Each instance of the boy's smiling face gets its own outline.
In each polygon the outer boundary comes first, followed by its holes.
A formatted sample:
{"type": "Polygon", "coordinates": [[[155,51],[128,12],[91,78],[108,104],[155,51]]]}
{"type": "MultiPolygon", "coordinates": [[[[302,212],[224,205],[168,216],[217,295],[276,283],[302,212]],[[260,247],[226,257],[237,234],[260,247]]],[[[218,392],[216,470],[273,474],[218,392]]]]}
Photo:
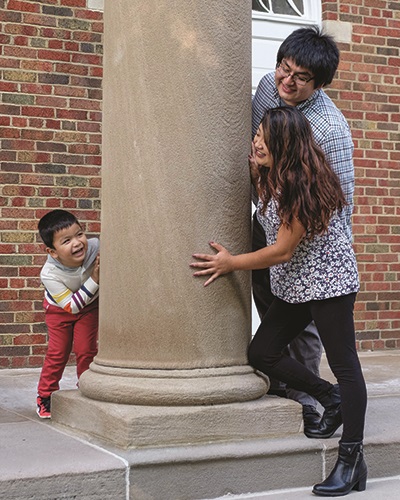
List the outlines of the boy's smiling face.
{"type": "Polygon", "coordinates": [[[48,253],[62,264],[68,267],[81,267],[87,252],[88,244],[86,236],[79,224],[75,223],[70,226],[70,227],[59,230],[54,234],[53,243],[54,248],[47,248],[48,253]]]}

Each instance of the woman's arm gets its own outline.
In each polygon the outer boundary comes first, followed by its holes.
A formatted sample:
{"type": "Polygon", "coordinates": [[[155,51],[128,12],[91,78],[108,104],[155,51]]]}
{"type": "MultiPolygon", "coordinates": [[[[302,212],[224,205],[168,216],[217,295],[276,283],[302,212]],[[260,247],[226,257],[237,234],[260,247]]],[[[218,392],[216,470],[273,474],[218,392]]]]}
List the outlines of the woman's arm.
{"type": "Polygon", "coordinates": [[[261,269],[269,267],[289,261],[293,254],[295,249],[305,234],[305,230],[301,223],[295,218],[290,227],[281,226],[278,232],[277,239],[274,244],[258,250],[254,252],[236,255],[232,255],[221,245],[212,241],[209,245],[216,249],[218,253],[213,255],[207,254],[193,254],[193,257],[202,261],[189,264],[194,268],[200,268],[203,269],[194,273],[195,277],[210,275],[212,276],[205,282],[204,286],[208,285],[221,275],[240,270],[250,270],[261,269]]]}

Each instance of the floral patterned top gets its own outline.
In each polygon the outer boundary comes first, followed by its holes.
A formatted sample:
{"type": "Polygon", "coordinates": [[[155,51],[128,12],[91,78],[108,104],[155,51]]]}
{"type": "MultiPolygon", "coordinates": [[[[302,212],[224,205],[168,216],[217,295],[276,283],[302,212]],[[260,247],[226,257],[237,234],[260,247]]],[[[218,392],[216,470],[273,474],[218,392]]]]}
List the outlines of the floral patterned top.
{"type": "MultiPolygon", "coordinates": [[[[316,235],[313,239],[303,238],[296,248],[290,261],[270,267],[271,285],[271,291],[277,297],[289,303],[302,303],[314,300],[323,300],[328,298],[350,294],[359,291],[359,283],[356,258],[351,244],[344,231],[342,222],[336,213],[332,218],[327,232],[321,235],[316,235]]],[[[262,202],[258,201],[257,217],[265,232],[267,245],[271,245],[275,243],[281,222],[277,210],[277,204],[275,200],[270,200],[265,213],[261,214],[262,202]]]]}

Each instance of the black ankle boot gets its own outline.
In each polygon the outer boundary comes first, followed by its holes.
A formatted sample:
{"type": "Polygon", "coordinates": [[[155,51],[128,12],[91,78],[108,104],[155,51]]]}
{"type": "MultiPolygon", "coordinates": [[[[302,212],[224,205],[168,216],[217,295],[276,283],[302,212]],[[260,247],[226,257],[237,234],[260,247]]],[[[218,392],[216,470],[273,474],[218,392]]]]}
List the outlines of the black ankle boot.
{"type": "Polygon", "coordinates": [[[327,395],[319,399],[320,403],[324,406],[325,410],[321,419],[320,423],[317,428],[311,428],[304,432],[308,438],[330,438],[342,424],[341,405],[341,400],[339,387],[336,383],[330,390],[327,395]]]}
{"type": "Polygon", "coordinates": [[[303,419],[303,430],[306,436],[310,432],[318,429],[321,420],[321,416],[313,405],[303,405],[302,409],[303,419]]]}
{"type": "Polygon", "coordinates": [[[363,447],[362,442],[354,442],[352,443],[339,443],[339,455],[334,468],[326,480],[321,483],[315,485],[312,491],[316,496],[342,496],[347,495],[351,490],[363,491],[366,489],[367,473],[367,467],[363,455],[363,447]]]}

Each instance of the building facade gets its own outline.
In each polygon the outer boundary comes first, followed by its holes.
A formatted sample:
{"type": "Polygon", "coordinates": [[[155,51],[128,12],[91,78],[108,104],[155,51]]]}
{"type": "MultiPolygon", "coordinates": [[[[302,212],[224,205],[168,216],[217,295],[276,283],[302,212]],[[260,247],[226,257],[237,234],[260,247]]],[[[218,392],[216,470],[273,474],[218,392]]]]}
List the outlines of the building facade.
{"type": "MultiPolygon", "coordinates": [[[[35,367],[42,364],[47,342],[47,336],[42,307],[43,291],[40,284],[39,273],[45,257],[37,232],[37,222],[49,209],[62,208],[73,211],[83,223],[89,235],[100,233],[102,61],[103,0],[0,0],[0,138],[1,142],[0,159],[1,197],[0,202],[0,368],[35,367]]],[[[269,1],[253,0],[253,86],[273,65],[275,50],[289,32],[301,25],[320,23],[337,39],[341,52],[341,60],[336,80],[327,91],[345,115],[351,127],[355,146],[356,191],[353,221],[354,241],[362,284],[355,311],[358,348],[362,350],[393,349],[400,348],[400,60],[400,3],[388,0],[275,0],[269,1]]]]}

